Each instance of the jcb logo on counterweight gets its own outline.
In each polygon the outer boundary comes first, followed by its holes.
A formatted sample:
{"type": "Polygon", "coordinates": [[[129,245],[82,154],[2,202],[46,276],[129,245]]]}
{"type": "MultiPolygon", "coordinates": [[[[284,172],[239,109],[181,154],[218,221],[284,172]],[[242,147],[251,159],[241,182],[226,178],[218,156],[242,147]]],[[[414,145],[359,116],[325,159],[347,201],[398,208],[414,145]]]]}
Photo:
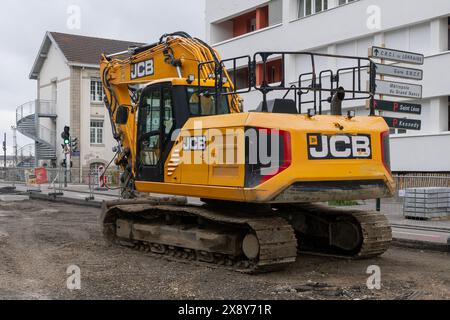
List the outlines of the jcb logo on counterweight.
{"type": "Polygon", "coordinates": [[[335,159],[372,159],[371,139],[370,135],[333,135],[307,134],[308,142],[308,156],[310,160],[335,159]]]}

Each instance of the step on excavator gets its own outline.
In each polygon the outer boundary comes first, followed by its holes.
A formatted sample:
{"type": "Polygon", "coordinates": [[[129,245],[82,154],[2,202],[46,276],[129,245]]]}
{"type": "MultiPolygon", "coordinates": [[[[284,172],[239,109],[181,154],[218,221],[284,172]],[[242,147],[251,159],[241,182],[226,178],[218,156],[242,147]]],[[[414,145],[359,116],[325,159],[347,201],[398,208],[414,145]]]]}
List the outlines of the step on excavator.
{"type": "Polygon", "coordinates": [[[172,259],[221,267],[244,273],[271,272],[293,264],[301,252],[350,259],[362,259],[380,256],[388,249],[392,239],[392,231],[387,219],[382,213],[330,208],[325,202],[375,199],[391,197],[395,187],[389,164],[389,129],[384,119],[374,115],[375,64],[368,58],[301,52],[258,52],[253,55],[221,60],[218,53],[206,43],[182,31],[164,35],[156,43],[109,55],[101,55],[101,74],[105,95],[105,104],[110,116],[114,138],[118,141],[116,163],[122,170],[121,183],[123,200],[103,203],[101,222],[105,239],[115,245],[122,245],[172,259]],[[262,97],[260,105],[248,106],[253,111],[243,112],[243,94],[262,97]],[[286,59],[298,61],[296,69],[303,72],[296,79],[295,70],[284,70],[286,59]],[[369,105],[366,115],[356,115],[354,110],[343,114],[343,110],[362,105],[369,105]],[[319,70],[323,65],[336,65],[334,69],[319,70]],[[202,199],[196,205],[185,199],[202,199]],[[275,60],[281,67],[277,69],[273,67],[275,60]]]}

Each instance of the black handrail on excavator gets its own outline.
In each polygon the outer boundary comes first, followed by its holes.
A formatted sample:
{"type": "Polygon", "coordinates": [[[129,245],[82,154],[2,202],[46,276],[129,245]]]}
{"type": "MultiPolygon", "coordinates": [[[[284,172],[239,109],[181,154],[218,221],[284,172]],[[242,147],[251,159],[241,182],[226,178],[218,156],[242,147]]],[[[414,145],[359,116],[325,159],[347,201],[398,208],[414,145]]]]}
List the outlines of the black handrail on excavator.
{"type": "Polygon", "coordinates": [[[272,52],[258,52],[254,54],[253,59],[249,58],[247,65],[248,69],[248,87],[244,89],[234,87],[234,90],[229,90],[223,93],[223,77],[225,70],[229,73],[233,74],[234,84],[236,86],[236,60],[247,58],[249,56],[242,56],[223,60],[218,63],[215,61],[208,61],[199,64],[198,71],[199,80],[203,65],[211,64],[215,64],[214,70],[216,70],[214,77],[216,81],[216,94],[240,94],[249,92],[253,89],[261,92],[263,96],[262,111],[267,113],[267,95],[273,91],[286,91],[284,98],[293,91],[296,96],[295,100],[299,113],[302,113],[302,106],[306,104],[313,104],[315,113],[322,114],[324,102],[332,103],[333,101],[338,102],[337,98],[341,98],[340,105],[342,101],[359,100],[370,100],[370,115],[374,117],[375,113],[374,99],[376,87],[375,81],[376,77],[375,63],[370,59],[362,57],[304,52],[278,51],[272,52]],[[310,58],[311,64],[311,72],[301,73],[296,84],[290,83],[286,84],[286,77],[285,62],[286,56],[306,56],[310,58]],[[340,68],[334,71],[331,69],[317,71],[317,57],[340,60],[353,61],[355,66],[340,68]],[[281,81],[277,84],[270,84],[268,80],[267,69],[267,65],[271,56],[281,57],[281,81]],[[341,79],[344,74],[351,74],[351,88],[344,88],[341,84],[341,79]],[[363,91],[363,72],[368,72],[368,89],[363,91]],[[259,84],[257,82],[257,73],[256,69],[259,64],[262,68],[262,78],[259,84]],[[314,95],[313,100],[302,101],[302,97],[311,93],[314,95]],[[231,61],[234,67],[230,69],[225,68],[226,63],[231,61]],[[328,77],[330,86],[326,88],[325,81],[328,77]],[[306,86],[302,84],[306,81],[310,83],[306,86]],[[329,97],[324,97],[324,93],[329,93],[329,97]]]}

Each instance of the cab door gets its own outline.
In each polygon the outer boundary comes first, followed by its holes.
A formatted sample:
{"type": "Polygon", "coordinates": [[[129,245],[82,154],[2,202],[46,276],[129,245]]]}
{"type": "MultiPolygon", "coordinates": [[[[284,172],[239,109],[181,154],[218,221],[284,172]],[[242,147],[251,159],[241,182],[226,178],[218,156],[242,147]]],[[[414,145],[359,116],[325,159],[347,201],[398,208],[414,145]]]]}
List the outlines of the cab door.
{"type": "Polygon", "coordinates": [[[171,84],[158,84],[148,87],[142,91],[138,119],[137,181],[160,182],[164,182],[164,166],[173,145],[171,137],[173,131],[175,127],[175,122],[173,109],[172,88],[171,84]]]}

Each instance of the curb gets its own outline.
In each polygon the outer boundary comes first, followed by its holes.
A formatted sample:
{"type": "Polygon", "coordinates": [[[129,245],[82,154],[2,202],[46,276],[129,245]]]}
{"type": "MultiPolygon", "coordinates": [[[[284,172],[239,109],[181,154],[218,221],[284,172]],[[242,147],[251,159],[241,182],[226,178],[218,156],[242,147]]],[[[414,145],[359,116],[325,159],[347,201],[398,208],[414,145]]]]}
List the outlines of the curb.
{"type": "MultiPolygon", "coordinates": [[[[83,191],[72,189],[62,189],[61,192],[69,192],[85,194],[89,194],[91,193],[87,191],[83,191]]],[[[116,197],[117,199],[117,195],[113,195],[105,193],[99,192],[93,192],[92,194],[94,195],[110,197],[116,197]]]]}
{"type": "Polygon", "coordinates": [[[404,239],[394,238],[392,242],[392,246],[420,250],[424,250],[442,252],[450,252],[450,236],[446,244],[421,241],[410,240],[404,239]]]}
{"type": "Polygon", "coordinates": [[[30,199],[37,200],[41,200],[46,201],[63,203],[68,204],[82,206],[98,208],[102,208],[102,202],[98,202],[79,199],[76,199],[64,197],[56,197],[48,195],[43,194],[29,193],[30,199]]]}

